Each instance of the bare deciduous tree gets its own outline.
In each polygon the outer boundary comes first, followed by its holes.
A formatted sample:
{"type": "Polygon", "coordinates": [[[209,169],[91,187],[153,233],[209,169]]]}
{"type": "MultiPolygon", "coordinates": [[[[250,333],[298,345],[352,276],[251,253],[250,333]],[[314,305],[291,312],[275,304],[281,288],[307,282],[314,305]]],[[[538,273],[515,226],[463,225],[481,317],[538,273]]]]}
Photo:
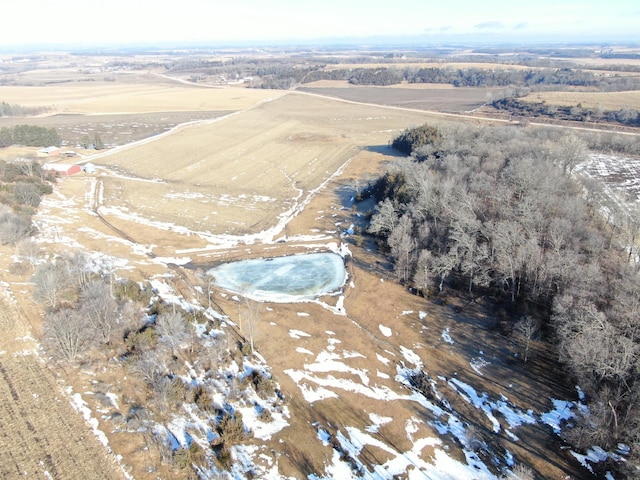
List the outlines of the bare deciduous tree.
{"type": "Polygon", "coordinates": [[[506,478],[509,480],[534,480],[535,476],[534,472],[528,467],[522,464],[516,464],[513,469],[509,473],[506,478]]]}
{"type": "Polygon", "coordinates": [[[36,301],[42,302],[47,306],[54,310],[58,307],[62,296],[68,289],[70,285],[70,279],[68,273],[65,269],[54,263],[46,263],[37,268],[32,279],[35,285],[33,294],[36,301]]]}
{"type": "Polygon", "coordinates": [[[85,317],[87,321],[94,329],[101,343],[106,344],[110,342],[112,332],[119,322],[118,305],[116,301],[111,295],[109,286],[104,281],[98,280],[92,280],[85,284],[80,293],[80,299],[81,303],[80,310],[85,317]]]}
{"type": "Polygon", "coordinates": [[[40,203],[41,195],[41,191],[35,184],[31,183],[17,183],[14,188],[14,198],[17,203],[27,205],[33,207],[37,207],[40,203]]]}
{"type": "Polygon", "coordinates": [[[90,278],[90,258],[86,253],[79,251],[75,251],[72,253],[63,255],[60,259],[60,262],[64,264],[69,273],[71,280],[76,284],[78,288],[83,288],[90,278]]]}
{"type": "Polygon", "coordinates": [[[260,313],[261,303],[246,297],[244,297],[243,306],[243,311],[247,334],[250,342],[251,351],[254,352],[254,340],[260,318],[260,313]]]}
{"type": "Polygon", "coordinates": [[[379,203],[376,208],[376,213],[372,218],[368,229],[369,233],[376,235],[389,234],[393,229],[398,220],[398,215],[392,201],[388,199],[386,199],[379,203]]]}
{"type": "Polygon", "coordinates": [[[524,347],[524,362],[528,362],[529,352],[532,342],[536,339],[539,329],[536,320],[530,316],[526,316],[517,322],[514,327],[514,332],[523,339],[524,347]]]}
{"type": "Polygon", "coordinates": [[[36,265],[42,254],[42,250],[38,244],[33,240],[29,238],[21,240],[17,244],[17,249],[18,255],[24,258],[29,264],[33,269],[36,265]]]}
{"type": "Polygon", "coordinates": [[[587,149],[586,143],[580,138],[574,134],[570,134],[562,137],[558,145],[558,153],[560,165],[565,173],[570,175],[573,171],[579,162],[583,161],[586,157],[587,149]]]}
{"type": "Polygon", "coordinates": [[[413,259],[417,243],[412,233],[412,222],[410,216],[405,213],[393,228],[388,237],[387,242],[391,249],[391,253],[395,260],[395,268],[397,279],[402,283],[407,282],[410,278],[413,265],[413,259]]]}
{"type": "Polygon", "coordinates": [[[82,315],[74,309],[62,309],[47,314],[43,323],[43,329],[45,344],[49,346],[54,355],[69,362],[75,361],[82,353],[86,351],[90,343],[91,333],[82,315]]]}
{"type": "Polygon", "coordinates": [[[185,339],[187,335],[187,330],[185,320],[183,316],[180,312],[167,312],[159,315],[156,319],[156,325],[160,340],[171,348],[172,352],[176,351],[180,345],[185,339]]]}
{"type": "Polygon", "coordinates": [[[422,249],[419,253],[415,271],[413,277],[413,282],[416,288],[424,295],[426,295],[432,283],[431,276],[432,278],[432,255],[430,251],[426,249],[422,249]]]}
{"type": "Polygon", "coordinates": [[[30,220],[25,216],[13,213],[11,210],[3,205],[0,205],[0,243],[5,244],[15,244],[19,241],[29,236],[33,231],[33,227],[30,220]]]}

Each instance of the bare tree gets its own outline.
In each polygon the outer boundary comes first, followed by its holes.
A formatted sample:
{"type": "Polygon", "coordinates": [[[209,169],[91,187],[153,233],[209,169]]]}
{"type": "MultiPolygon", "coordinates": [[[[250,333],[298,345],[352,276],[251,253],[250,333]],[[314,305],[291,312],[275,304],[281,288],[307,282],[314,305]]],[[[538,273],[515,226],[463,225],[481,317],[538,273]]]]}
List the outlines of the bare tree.
{"type": "Polygon", "coordinates": [[[35,285],[33,294],[36,301],[42,302],[47,306],[54,310],[58,307],[63,294],[69,289],[70,283],[70,279],[68,273],[65,269],[54,263],[46,263],[37,268],[32,279],[35,285]]]}
{"type": "Polygon", "coordinates": [[[37,185],[30,183],[17,183],[14,188],[14,197],[16,202],[20,204],[28,205],[33,207],[37,207],[40,203],[41,197],[41,192],[37,185]]]}
{"type": "Polygon", "coordinates": [[[76,284],[78,288],[83,288],[90,278],[90,257],[86,253],[79,251],[75,251],[72,253],[63,255],[60,259],[60,262],[64,264],[69,274],[72,281],[76,284]]]}
{"type": "Polygon", "coordinates": [[[187,334],[186,322],[182,314],[174,311],[157,315],[156,322],[157,331],[162,342],[169,346],[172,352],[175,352],[186,338],[187,334]]]}
{"type": "Polygon", "coordinates": [[[43,323],[44,342],[51,350],[54,355],[69,362],[75,361],[82,353],[86,351],[90,343],[91,334],[83,317],[80,313],[73,309],[61,309],[47,314],[43,323]]]}
{"type": "Polygon", "coordinates": [[[425,295],[426,295],[432,283],[431,277],[432,275],[432,255],[430,251],[426,249],[422,249],[419,253],[413,278],[413,282],[418,291],[425,295]]]}
{"type": "Polygon", "coordinates": [[[506,478],[509,480],[534,480],[535,476],[534,472],[528,467],[522,464],[516,464],[513,469],[509,473],[506,478]]]}
{"type": "Polygon", "coordinates": [[[254,341],[260,316],[261,303],[246,297],[244,297],[243,306],[243,310],[247,334],[249,338],[252,353],[254,350],[254,341]]]}
{"type": "Polygon", "coordinates": [[[522,337],[524,345],[524,362],[526,363],[528,360],[530,347],[532,343],[536,338],[539,330],[536,320],[530,316],[526,316],[519,320],[514,327],[514,333],[522,337]]]}
{"type": "Polygon", "coordinates": [[[560,164],[565,174],[570,175],[578,164],[586,158],[587,152],[587,144],[580,138],[572,133],[561,138],[558,147],[558,155],[560,164]]]}
{"type": "Polygon", "coordinates": [[[22,240],[17,243],[17,247],[18,255],[22,257],[27,260],[30,265],[32,269],[36,266],[41,255],[42,255],[42,251],[39,245],[33,240],[28,238],[22,240]]]}
{"type": "Polygon", "coordinates": [[[81,305],[80,310],[97,334],[101,343],[106,344],[110,342],[112,332],[119,322],[118,305],[116,301],[111,295],[109,286],[104,281],[98,280],[93,280],[84,285],[80,293],[80,297],[81,305]]]}
{"type": "Polygon", "coordinates": [[[392,201],[388,198],[377,205],[375,214],[372,218],[367,232],[377,235],[389,234],[394,228],[398,220],[398,215],[395,207],[392,201]]]}
{"type": "Polygon", "coordinates": [[[413,236],[412,231],[413,224],[409,214],[404,214],[393,228],[388,237],[387,242],[391,249],[391,253],[395,260],[395,269],[397,278],[400,282],[404,283],[408,281],[411,275],[417,242],[413,236]]]}
{"type": "Polygon", "coordinates": [[[23,215],[13,213],[11,210],[3,205],[0,205],[0,243],[5,244],[15,244],[19,241],[29,236],[33,231],[33,227],[29,218],[28,218],[23,215]]]}

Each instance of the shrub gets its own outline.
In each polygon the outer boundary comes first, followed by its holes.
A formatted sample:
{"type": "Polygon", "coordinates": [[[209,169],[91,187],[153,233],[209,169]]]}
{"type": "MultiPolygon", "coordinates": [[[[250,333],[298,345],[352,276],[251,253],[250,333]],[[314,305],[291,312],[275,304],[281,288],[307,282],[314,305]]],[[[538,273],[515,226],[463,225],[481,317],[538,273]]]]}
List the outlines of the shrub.
{"type": "Polygon", "coordinates": [[[114,285],[114,295],[119,300],[126,298],[130,299],[147,307],[151,302],[152,294],[151,290],[130,279],[123,279],[114,285]]]}
{"type": "Polygon", "coordinates": [[[243,423],[243,418],[241,412],[237,411],[232,413],[226,412],[225,413],[217,426],[217,431],[224,445],[227,446],[233,445],[239,443],[249,437],[248,436],[243,423]]]}

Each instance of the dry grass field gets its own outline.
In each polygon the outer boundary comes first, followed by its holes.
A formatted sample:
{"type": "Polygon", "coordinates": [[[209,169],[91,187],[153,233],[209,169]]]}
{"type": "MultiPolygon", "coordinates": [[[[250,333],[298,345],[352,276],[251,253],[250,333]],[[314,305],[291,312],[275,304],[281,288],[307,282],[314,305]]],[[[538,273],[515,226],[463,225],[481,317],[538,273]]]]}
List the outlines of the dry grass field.
{"type": "Polygon", "coordinates": [[[630,108],[640,110],[640,91],[608,92],[588,92],[566,91],[564,92],[547,92],[533,93],[522,99],[524,101],[535,103],[543,101],[550,105],[571,106],[575,106],[581,104],[583,108],[589,108],[591,109],[600,108],[606,111],[617,110],[624,108],[630,108]]]}
{"type": "Polygon", "coordinates": [[[154,74],[147,74],[135,82],[131,79],[113,82],[102,81],[67,83],[28,87],[22,86],[0,86],[0,101],[30,107],[40,107],[49,109],[49,114],[82,114],[86,115],[105,114],[200,111],[241,110],[258,102],[279,95],[274,91],[254,89],[226,89],[195,86],[191,84],[179,83],[154,74]]]}

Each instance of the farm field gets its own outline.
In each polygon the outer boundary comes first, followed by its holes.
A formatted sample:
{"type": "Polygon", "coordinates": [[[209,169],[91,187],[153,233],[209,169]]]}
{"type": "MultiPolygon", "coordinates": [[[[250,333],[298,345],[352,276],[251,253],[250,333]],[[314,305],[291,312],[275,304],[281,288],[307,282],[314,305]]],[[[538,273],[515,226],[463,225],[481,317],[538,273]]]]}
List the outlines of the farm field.
{"type": "Polygon", "coordinates": [[[424,123],[429,118],[425,113],[401,111],[348,103],[296,93],[290,94],[212,123],[191,126],[159,140],[96,159],[94,163],[116,170],[120,175],[104,177],[104,205],[114,215],[130,212],[154,222],[168,222],[197,232],[231,236],[258,235],[275,227],[272,235],[281,233],[282,227],[278,223],[296,214],[310,195],[333,175],[362,148],[386,149],[389,141],[397,133],[410,125],[424,123]]]}
{"type": "Polygon", "coordinates": [[[38,107],[49,109],[49,114],[59,113],[92,115],[99,114],[208,111],[237,110],[246,108],[258,102],[279,95],[275,91],[239,88],[223,88],[204,87],[186,83],[179,83],[159,75],[147,74],[135,82],[128,79],[114,82],[86,82],[66,83],[43,86],[0,86],[0,98],[7,102],[33,108],[38,107]]]}
{"type": "Polygon", "coordinates": [[[575,91],[555,92],[543,92],[530,94],[521,100],[524,101],[534,103],[544,102],[551,105],[570,106],[581,104],[583,108],[595,109],[600,108],[606,111],[613,110],[617,110],[625,108],[640,109],[640,91],[635,91],[613,92],[579,92],[575,91]]]}
{"type": "Polygon", "coordinates": [[[440,86],[433,88],[426,87],[420,88],[402,85],[390,87],[301,87],[297,90],[306,92],[340,98],[345,100],[414,109],[450,112],[469,112],[481,106],[489,100],[493,94],[505,89],[475,88],[449,88],[440,86]]]}

